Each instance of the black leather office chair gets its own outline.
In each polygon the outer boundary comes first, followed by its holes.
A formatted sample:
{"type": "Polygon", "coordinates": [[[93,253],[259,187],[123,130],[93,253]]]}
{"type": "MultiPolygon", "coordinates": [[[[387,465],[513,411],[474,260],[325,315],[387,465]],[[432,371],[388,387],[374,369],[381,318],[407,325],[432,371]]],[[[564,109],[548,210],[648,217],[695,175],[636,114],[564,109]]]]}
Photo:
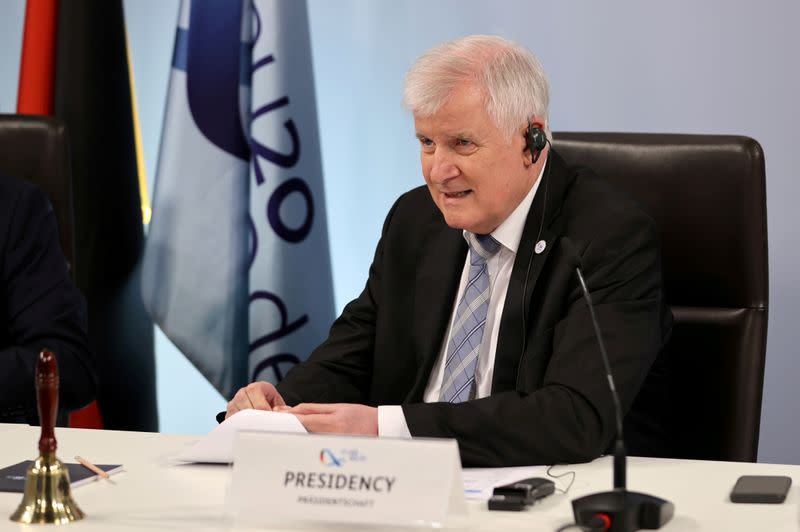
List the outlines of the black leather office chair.
{"type": "Polygon", "coordinates": [[[36,183],[49,197],[54,209],[58,225],[61,248],[70,267],[70,271],[74,279],[75,252],[74,241],[74,225],[73,194],[68,141],[64,124],[58,119],[40,116],[0,114],[0,171],[36,183]]]}
{"type": "Polygon", "coordinates": [[[676,322],[668,349],[673,370],[670,389],[676,422],[674,440],[677,457],[755,462],[757,454],[767,334],[768,276],[766,198],[763,150],[754,139],[736,136],[618,133],[555,133],[554,147],[569,163],[587,166],[636,197],[661,228],[665,293],[676,322]]]}

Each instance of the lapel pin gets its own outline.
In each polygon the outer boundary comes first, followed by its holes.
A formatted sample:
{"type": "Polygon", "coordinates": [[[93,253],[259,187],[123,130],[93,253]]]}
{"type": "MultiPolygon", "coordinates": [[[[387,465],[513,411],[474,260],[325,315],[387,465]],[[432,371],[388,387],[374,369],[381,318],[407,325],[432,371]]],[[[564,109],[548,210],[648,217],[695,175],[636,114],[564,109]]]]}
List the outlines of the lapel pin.
{"type": "Polygon", "coordinates": [[[540,254],[544,251],[546,247],[546,243],[545,240],[540,240],[536,243],[535,248],[535,252],[536,254],[540,254]]]}

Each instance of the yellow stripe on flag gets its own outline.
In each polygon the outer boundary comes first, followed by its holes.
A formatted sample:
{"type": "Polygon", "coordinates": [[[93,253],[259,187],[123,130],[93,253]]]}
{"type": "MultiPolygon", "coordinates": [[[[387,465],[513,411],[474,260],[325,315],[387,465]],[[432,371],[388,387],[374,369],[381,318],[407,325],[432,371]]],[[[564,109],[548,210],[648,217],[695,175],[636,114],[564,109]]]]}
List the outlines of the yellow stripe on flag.
{"type": "Polygon", "coordinates": [[[147,179],[141,137],[141,132],[136,95],[134,74],[127,31],[125,26],[125,41],[131,99],[132,120],[133,124],[135,149],[142,216],[142,221],[145,225],[149,224],[152,214],[152,210],[149,196],[147,179]]]}

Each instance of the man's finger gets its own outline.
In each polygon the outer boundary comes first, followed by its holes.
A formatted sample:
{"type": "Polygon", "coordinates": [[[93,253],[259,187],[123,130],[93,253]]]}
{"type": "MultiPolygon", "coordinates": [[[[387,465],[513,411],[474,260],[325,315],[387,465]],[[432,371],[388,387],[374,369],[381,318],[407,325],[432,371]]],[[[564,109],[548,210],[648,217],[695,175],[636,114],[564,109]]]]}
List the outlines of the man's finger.
{"type": "Polygon", "coordinates": [[[233,401],[229,402],[227,406],[225,419],[227,419],[235,413],[239,411],[235,404],[234,404],[233,401]]]}
{"type": "Polygon", "coordinates": [[[308,432],[327,432],[332,433],[337,432],[335,428],[335,421],[330,414],[315,414],[294,414],[308,432]]]}
{"type": "Polygon", "coordinates": [[[334,404],[306,403],[301,403],[288,410],[289,413],[296,414],[330,414],[336,412],[338,405],[334,404]]]}
{"type": "Polygon", "coordinates": [[[272,410],[271,405],[267,401],[263,393],[260,389],[256,387],[252,387],[248,386],[245,390],[246,395],[250,403],[252,408],[259,410],[265,410],[269,411],[272,410]]]}
{"type": "Polygon", "coordinates": [[[283,407],[283,408],[287,407],[287,406],[281,395],[275,389],[275,394],[273,398],[272,397],[273,410],[274,408],[275,407],[283,407]]]}
{"type": "Polygon", "coordinates": [[[265,381],[259,381],[249,384],[246,388],[251,396],[255,393],[264,398],[267,404],[270,408],[268,409],[273,409],[277,406],[284,406],[285,402],[284,400],[273,384],[265,381]]]}
{"type": "Polygon", "coordinates": [[[253,408],[253,406],[246,392],[246,388],[241,388],[235,395],[231,403],[238,409],[236,410],[241,410],[253,408]]]}

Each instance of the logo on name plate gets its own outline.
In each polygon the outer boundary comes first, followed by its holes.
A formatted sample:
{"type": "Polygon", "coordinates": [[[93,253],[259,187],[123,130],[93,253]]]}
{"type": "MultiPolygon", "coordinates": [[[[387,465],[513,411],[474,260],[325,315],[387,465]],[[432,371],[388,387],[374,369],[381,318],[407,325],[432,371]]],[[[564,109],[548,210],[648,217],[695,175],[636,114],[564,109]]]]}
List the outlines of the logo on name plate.
{"type": "Polygon", "coordinates": [[[366,456],[362,455],[357,449],[341,449],[338,453],[334,453],[330,448],[323,448],[319,454],[319,459],[322,464],[331,467],[340,467],[349,462],[362,462],[366,461],[366,456]]]}

